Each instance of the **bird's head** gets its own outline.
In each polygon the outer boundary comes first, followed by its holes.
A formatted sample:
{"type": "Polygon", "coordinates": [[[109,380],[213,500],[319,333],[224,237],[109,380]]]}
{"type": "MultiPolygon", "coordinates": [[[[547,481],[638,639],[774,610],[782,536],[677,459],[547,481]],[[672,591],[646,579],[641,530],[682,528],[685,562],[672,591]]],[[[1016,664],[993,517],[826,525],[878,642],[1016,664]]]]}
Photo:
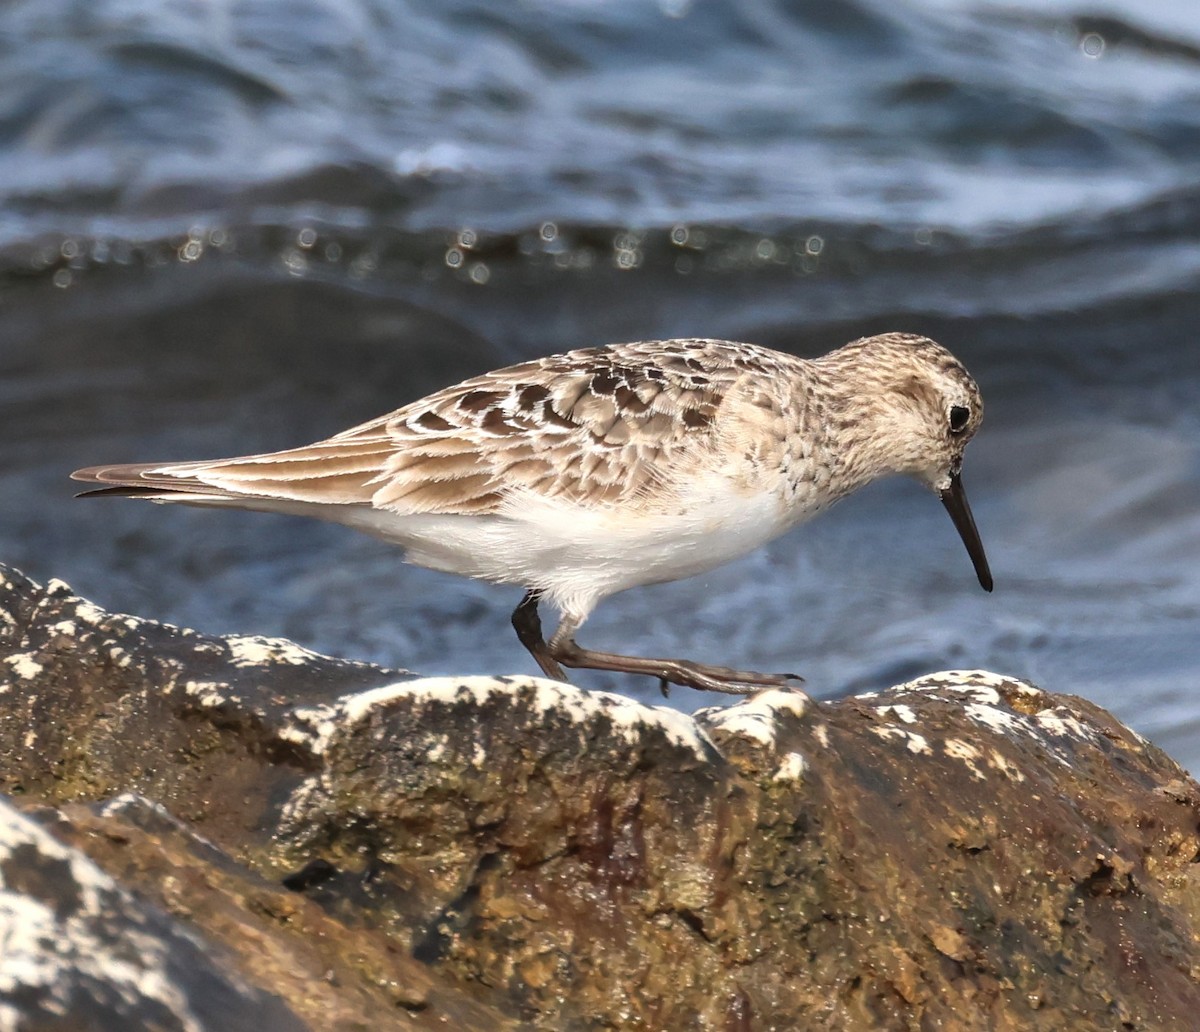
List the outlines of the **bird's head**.
{"type": "Polygon", "coordinates": [[[981,586],[991,592],[993,583],[987,560],[962,484],[961,473],[965,448],[981,424],[984,404],[977,384],[960,362],[943,347],[926,337],[890,332],[856,341],[832,354],[848,364],[848,383],[860,378],[858,397],[872,399],[866,430],[872,441],[876,474],[897,473],[911,475],[937,493],[949,513],[972,560],[981,586]]]}

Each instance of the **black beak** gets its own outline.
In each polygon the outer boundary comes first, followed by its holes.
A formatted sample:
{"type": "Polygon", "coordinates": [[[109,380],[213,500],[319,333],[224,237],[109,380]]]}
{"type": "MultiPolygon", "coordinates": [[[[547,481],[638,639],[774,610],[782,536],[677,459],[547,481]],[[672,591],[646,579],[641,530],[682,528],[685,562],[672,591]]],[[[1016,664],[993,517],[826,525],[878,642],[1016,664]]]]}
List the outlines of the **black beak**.
{"type": "Polygon", "coordinates": [[[950,486],[940,492],[940,497],[954,524],[971,558],[981,586],[986,591],[991,592],[993,588],[993,581],[986,556],[961,480],[961,473],[953,472],[950,477],[950,486]]]}

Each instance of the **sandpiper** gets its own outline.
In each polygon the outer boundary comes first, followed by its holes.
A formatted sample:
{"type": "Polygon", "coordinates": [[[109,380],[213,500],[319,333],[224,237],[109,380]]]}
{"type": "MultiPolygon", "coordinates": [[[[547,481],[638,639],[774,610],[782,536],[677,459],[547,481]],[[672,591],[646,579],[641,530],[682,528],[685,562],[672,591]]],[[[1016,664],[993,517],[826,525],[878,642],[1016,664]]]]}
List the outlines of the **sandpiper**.
{"type": "Polygon", "coordinates": [[[563,666],[652,675],[667,683],[738,694],[800,680],[795,675],[757,673],[675,659],[639,658],[587,649],[577,644],[574,635],[600,600],[630,587],[690,577],[749,552],[869,482],[890,474],[909,474],[939,494],[965,545],[983,589],[992,590],[992,578],[960,478],[964,449],[980,425],[984,406],[975,380],[946,349],[924,336],[888,333],[855,341],[818,359],[806,360],[751,344],[705,339],[650,341],[583,349],[530,361],[469,379],[318,443],[283,451],[208,461],[97,466],[76,471],[73,478],[102,486],[86,495],[117,494],[161,501],[307,515],[344,524],[400,544],[411,563],[526,589],[511,619],[518,636],[546,675],[564,680],[563,666]],[[562,619],[547,643],[537,608],[542,599],[558,608],[562,619]]]}

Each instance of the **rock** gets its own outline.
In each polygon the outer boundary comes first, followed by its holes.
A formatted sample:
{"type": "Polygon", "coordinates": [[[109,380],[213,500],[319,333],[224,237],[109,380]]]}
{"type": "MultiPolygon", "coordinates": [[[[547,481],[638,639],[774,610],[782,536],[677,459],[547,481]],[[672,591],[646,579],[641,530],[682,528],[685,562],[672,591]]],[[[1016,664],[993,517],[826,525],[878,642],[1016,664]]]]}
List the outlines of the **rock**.
{"type": "MultiPolygon", "coordinates": [[[[1091,704],[982,671],[941,673],[882,693],[822,704],[781,690],[692,715],[532,677],[420,678],[317,656],[284,641],[212,637],[101,611],[56,582],[43,588],[7,570],[0,589],[0,788],[53,832],[73,867],[93,862],[200,950],[226,982],[311,1028],[778,1029],[1176,1029],[1189,1027],[1200,1000],[1200,789],[1167,756],[1091,704]]],[[[5,984],[0,999],[39,1028],[5,984]]],[[[17,903],[30,891],[4,874],[17,903]]]]}
{"type": "Polygon", "coordinates": [[[118,1032],[141,1028],[189,1032],[299,1032],[308,1028],[278,998],[246,985],[228,956],[208,948],[177,921],[133,897],[78,850],[68,848],[6,802],[0,801],[0,1025],[6,1029],[72,1028],[118,1032]]]}

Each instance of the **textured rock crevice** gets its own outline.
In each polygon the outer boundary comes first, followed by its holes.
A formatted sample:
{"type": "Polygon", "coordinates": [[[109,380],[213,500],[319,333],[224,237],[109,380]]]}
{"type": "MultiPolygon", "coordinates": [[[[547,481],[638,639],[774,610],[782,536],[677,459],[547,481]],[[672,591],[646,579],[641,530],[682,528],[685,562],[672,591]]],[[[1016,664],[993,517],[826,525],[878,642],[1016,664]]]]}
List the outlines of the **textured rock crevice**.
{"type": "MultiPolygon", "coordinates": [[[[531,677],[425,679],[313,655],[285,641],[213,637],[102,611],[56,583],[43,588],[5,570],[0,586],[0,783],[13,828],[44,824],[75,867],[86,862],[114,884],[108,932],[129,950],[146,909],[169,935],[191,943],[263,1032],[274,1028],[819,1029],[1173,1029],[1187,1027],[1200,1003],[1200,789],[1166,756],[1093,705],[982,671],[940,673],[882,693],[823,704],[781,690],[691,715],[531,677]]],[[[0,926],[11,927],[54,856],[15,851],[16,831],[1,846],[0,926]]],[[[21,994],[20,969],[0,957],[0,1000],[26,1029],[41,1027],[21,994]]],[[[201,1015],[179,1028],[218,1028],[201,1015]]]]}

